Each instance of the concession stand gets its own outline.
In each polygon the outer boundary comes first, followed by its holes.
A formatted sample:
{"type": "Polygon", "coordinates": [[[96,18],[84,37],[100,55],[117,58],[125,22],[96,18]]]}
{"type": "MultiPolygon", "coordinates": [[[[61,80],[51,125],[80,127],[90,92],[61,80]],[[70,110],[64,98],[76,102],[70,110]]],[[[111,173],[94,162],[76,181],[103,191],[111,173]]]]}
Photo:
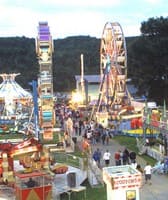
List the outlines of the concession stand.
{"type": "Polygon", "coordinates": [[[15,184],[16,196],[16,200],[31,200],[29,199],[38,200],[51,200],[52,198],[52,180],[51,175],[44,173],[46,172],[35,171],[37,172],[27,173],[21,173],[17,172],[15,175],[15,180],[16,178],[15,184]]]}
{"type": "Polygon", "coordinates": [[[108,112],[96,112],[96,121],[100,124],[105,128],[109,127],[108,126],[108,112]]]}
{"type": "Polygon", "coordinates": [[[117,200],[140,200],[139,191],[140,186],[141,188],[142,180],[142,174],[137,170],[131,166],[129,165],[124,165],[120,166],[116,166],[108,167],[103,168],[103,179],[106,185],[107,193],[107,200],[112,200],[110,199],[117,200]]]}

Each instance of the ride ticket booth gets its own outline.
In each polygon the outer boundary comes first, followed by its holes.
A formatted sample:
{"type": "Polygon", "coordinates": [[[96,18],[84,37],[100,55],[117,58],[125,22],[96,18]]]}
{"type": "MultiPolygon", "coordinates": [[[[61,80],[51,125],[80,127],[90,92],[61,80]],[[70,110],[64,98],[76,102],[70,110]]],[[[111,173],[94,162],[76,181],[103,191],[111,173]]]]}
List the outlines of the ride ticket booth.
{"type": "Polygon", "coordinates": [[[106,185],[107,193],[107,200],[112,200],[110,199],[117,200],[140,200],[139,189],[141,187],[142,181],[142,174],[131,166],[129,165],[124,165],[120,166],[116,166],[108,167],[103,168],[103,179],[106,185]]]}
{"type": "Polygon", "coordinates": [[[39,172],[25,173],[21,172],[23,173],[16,173],[15,176],[15,180],[16,200],[32,200],[30,199],[37,200],[51,200],[52,198],[52,182],[51,175],[49,175],[43,172],[39,172]]]}

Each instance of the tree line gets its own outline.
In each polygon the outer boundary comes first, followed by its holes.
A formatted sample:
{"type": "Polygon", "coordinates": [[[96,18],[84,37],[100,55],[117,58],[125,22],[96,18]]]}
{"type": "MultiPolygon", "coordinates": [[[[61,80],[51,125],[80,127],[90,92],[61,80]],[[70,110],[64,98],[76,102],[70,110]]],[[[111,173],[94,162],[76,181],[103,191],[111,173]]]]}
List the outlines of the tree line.
{"type": "MultiPolygon", "coordinates": [[[[136,37],[126,37],[128,68],[128,78],[131,78],[133,83],[138,89],[138,95],[145,95],[149,100],[153,100],[162,105],[165,99],[168,104],[168,94],[167,90],[168,86],[168,24],[168,18],[157,17],[155,18],[149,18],[148,20],[141,23],[141,35],[136,37]]],[[[54,40],[53,67],[53,75],[54,91],[72,91],[75,87],[75,75],[80,75],[80,55],[84,54],[84,66],[85,74],[100,74],[100,39],[88,36],[74,36],[61,39],[54,40]]],[[[29,83],[33,80],[37,80],[39,72],[39,66],[37,56],[35,50],[35,38],[17,37],[9,37],[7,38],[0,38],[0,73],[20,73],[22,74],[15,79],[22,87],[31,89],[29,83]]]]}

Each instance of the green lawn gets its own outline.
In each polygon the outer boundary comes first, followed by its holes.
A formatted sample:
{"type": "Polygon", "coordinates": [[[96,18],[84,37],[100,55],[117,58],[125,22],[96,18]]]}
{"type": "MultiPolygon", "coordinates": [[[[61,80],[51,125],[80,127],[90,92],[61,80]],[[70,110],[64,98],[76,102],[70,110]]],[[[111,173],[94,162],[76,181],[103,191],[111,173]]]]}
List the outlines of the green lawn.
{"type": "Polygon", "coordinates": [[[117,141],[120,145],[126,146],[129,150],[136,151],[134,152],[138,153],[138,149],[136,145],[136,139],[134,137],[122,136],[115,136],[113,139],[117,141]]]}
{"type": "MultiPolygon", "coordinates": [[[[88,181],[86,181],[83,183],[84,184],[82,185],[87,187],[86,192],[86,200],[105,200],[107,199],[106,192],[106,187],[104,186],[96,188],[92,188],[89,184],[88,181]]],[[[78,193],[72,193],[71,198],[73,200],[83,200],[84,198],[84,193],[82,192],[78,193]]],[[[61,200],[68,200],[68,195],[66,194],[62,194],[61,196],[61,200]]]]}
{"type": "MultiPolygon", "coordinates": [[[[127,147],[128,149],[133,151],[137,153],[138,155],[138,149],[136,143],[136,139],[135,137],[123,136],[115,136],[113,139],[119,142],[119,144],[120,144],[127,147]]],[[[152,166],[155,165],[155,164],[157,161],[151,157],[147,155],[141,155],[141,156],[145,161],[150,163],[152,166]]]]}

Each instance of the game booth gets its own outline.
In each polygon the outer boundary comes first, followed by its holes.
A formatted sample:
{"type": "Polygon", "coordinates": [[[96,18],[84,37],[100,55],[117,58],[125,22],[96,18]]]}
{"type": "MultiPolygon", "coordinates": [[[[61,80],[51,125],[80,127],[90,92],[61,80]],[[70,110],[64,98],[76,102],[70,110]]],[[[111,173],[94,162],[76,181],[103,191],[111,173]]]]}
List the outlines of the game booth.
{"type": "Polygon", "coordinates": [[[129,165],[123,165],[121,166],[117,166],[107,167],[103,168],[103,179],[106,185],[107,193],[107,200],[112,200],[110,199],[117,200],[140,200],[139,191],[140,186],[141,188],[142,180],[142,174],[131,166],[129,165]]]}
{"type": "Polygon", "coordinates": [[[16,180],[15,188],[16,190],[16,200],[31,200],[29,199],[38,200],[48,200],[52,199],[52,181],[51,176],[43,172],[40,172],[36,171],[38,172],[26,173],[17,173],[15,174],[16,180]]]}

